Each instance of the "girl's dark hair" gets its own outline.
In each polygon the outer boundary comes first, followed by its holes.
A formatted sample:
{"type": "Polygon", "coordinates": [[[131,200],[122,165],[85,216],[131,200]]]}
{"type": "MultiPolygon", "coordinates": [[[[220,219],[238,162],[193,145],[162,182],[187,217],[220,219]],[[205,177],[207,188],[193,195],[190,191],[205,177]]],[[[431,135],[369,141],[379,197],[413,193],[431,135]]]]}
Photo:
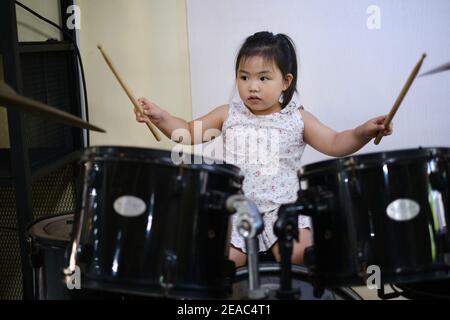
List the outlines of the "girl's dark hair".
{"type": "Polygon", "coordinates": [[[297,80],[297,60],[295,46],[291,38],[284,34],[279,34],[275,35],[270,32],[264,31],[262,32],[258,32],[253,35],[248,37],[243,44],[237,56],[235,70],[236,78],[238,71],[239,65],[243,59],[244,60],[250,57],[259,56],[263,58],[267,61],[273,61],[280,70],[283,76],[283,79],[290,73],[294,76],[290,86],[283,93],[283,100],[281,104],[282,109],[290,102],[296,90],[297,80]]]}

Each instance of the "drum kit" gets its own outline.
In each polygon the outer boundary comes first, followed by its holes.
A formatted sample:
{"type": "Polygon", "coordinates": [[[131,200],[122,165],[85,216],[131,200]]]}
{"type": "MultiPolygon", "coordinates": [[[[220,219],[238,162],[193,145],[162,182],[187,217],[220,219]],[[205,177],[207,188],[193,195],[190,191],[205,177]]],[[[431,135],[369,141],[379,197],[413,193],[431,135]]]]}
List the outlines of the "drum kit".
{"type": "MultiPolygon", "coordinates": [[[[30,256],[35,274],[35,299],[132,299],[136,298],[163,299],[362,299],[349,286],[366,285],[371,275],[367,270],[375,270],[380,279],[378,293],[381,298],[391,298],[383,290],[384,285],[391,285],[396,294],[409,298],[450,298],[450,236],[448,228],[450,216],[450,148],[423,148],[366,154],[324,161],[304,166],[298,174],[300,188],[297,202],[281,206],[274,230],[279,239],[281,263],[259,263],[257,235],[262,230],[262,221],[255,205],[242,194],[242,178],[237,167],[227,164],[200,163],[194,159],[183,164],[174,164],[168,151],[127,147],[102,146],[86,148],[79,162],[82,177],[79,203],[74,214],[57,215],[35,221],[29,226],[30,256]],[[298,235],[298,214],[312,217],[314,245],[305,251],[305,266],[291,265],[292,244],[298,235]],[[228,258],[231,214],[238,215],[238,230],[246,241],[249,265],[237,269],[228,258]]],[[[39,102],[20,96],[4,83],[0,82],[0,106],[37,114],[71,126],[104,132],[101,128],[39,102]]],[[[450,69],[448,64],[429,72],[425,75],[450,69]]]]}

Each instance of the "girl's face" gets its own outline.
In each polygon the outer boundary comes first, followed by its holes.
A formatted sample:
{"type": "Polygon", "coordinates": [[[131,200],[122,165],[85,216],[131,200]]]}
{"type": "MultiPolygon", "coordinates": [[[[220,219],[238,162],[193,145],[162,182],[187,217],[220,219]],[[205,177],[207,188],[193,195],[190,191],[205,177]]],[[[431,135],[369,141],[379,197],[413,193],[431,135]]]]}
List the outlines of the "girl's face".
{"type": "Polygon", "coordinates": [[[283,91],[287,89],[291,83],[293,78],[292,74],[288,74],[284,79],[281,72],[274,62],[268,62],[263,57],[257,56],[244,58],[240,63],[237,74],[237,84],[240,97],[253,114],[258,115],[266,115],[281,111],[279,99],[283,91]]]}

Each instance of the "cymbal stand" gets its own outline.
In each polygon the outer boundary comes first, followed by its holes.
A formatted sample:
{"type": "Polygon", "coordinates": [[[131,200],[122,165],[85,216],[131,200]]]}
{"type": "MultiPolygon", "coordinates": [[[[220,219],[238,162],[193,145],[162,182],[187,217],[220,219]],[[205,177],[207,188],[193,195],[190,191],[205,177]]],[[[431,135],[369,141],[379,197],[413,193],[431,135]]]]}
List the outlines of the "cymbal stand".
{"type": "Polygon", "coordinates": [[[241,195],[232,195],[227,200],[227,209],[232,212],[236,212],[237,216],[237,226],[239,234],[245,239],[245,242],[248,259],[248,264],[247,264],[249,280],[248,299],[255,299],[257,300],[267,298],[269,292],[260,286],[259,271],[259,261],[258,257],[259,251],[259,241],[257,237],[263,230],[264,224],[260,213],[254,202],[241,195]]]}

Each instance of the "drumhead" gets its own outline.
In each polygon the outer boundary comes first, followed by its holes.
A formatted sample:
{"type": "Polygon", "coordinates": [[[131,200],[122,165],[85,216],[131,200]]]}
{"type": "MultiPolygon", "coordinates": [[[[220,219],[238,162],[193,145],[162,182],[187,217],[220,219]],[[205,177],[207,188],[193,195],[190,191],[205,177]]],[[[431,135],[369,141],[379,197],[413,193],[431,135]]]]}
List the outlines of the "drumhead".
{"type": "MultiPolygon", "coordinates": [[[[299,265],[292,265],[292,289],[300,289],[300,300],[363,300],[353,289],[347,287],[343,287],[328,289],[324,289],[322,296],[316,296],[314,292],[315,288],[311,282],[309,270],[305,266],[299,265]]],[[[280,278],[280,265],[277,263],[265,263],[259,265],[259,275],[261,287],[266,289],[268,293],[268,300],[276,299],[276,293],[279,288],[280,278]]],[[[232,289],[232,294],[231,299],[234,300],[246,299],[248,296],[248,267],[241,267],[236,270],[236,274],[232,289]]]]}
{"type": "Polygon", "coordinates": [[[416,161],[419,159],[426,159],[439,157],[447,160],[450,159],[450,148],[419,148],[415,149],[408,149],[375,153],[370,153],[346,157],[337,159],[321,161],[304,166],[298,174],[304,177],[309,175],[331,170],[334,171],[340,171],[348,169],[365,169],[373,167],[379,167],[384,164],[397,163],[406,163],[416,161]]]}
{"type": "Polygon", "coordinates": [[[32,240],[34,242],[39,244],[43,246],[57,246],[62,248],[66,247],[70,239],[73,226],[74,214],[61,214],[56,216],[46,217],[34,221],[28,229],[28,235],[32,240]]]}
{"type": "Polygon", "coordinates": [[[186,164],[177,165],[172,162],[172,152],[165,150],[140,148],[136,147],[102,146],[87,148],[81,158],[82,161],[127,161],[131,162],[135,161],[167,166],[188,168],[194,170],[205,170],[210,172],[229,176],[240,182],[244,179],[240,174],[240,169],[236,166],[224,163],[222,164],[214,164],[214,160],[197,155],[183,153],[182,156],[187,162],[186,164]]]}

